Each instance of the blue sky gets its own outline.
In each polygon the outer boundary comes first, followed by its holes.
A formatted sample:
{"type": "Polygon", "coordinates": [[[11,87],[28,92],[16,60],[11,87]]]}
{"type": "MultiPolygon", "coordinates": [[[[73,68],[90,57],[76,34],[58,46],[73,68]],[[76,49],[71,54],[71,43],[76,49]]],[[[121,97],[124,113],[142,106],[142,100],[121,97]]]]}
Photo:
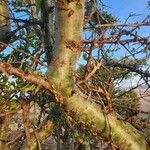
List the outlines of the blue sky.
{"type": "Polygon", "coordinates": [[[123,21],[123,20],[127,18],[129,13],[135,13],[141,15],[137,17],[133,17],[133,18],[129,20],[131,21],[135,21],[139,20],[139,21],[141,20],[149,14],[150,14],[150,10],[148,10],[147,5],[147,1],[149,0],[103,0],[104,3],[107,7],[108,5],[107,10],[113,14],[118,18],[123,21]]]}
{"type": "MultiPolygon", "coordinates": [[[[139,22],[139,23],[143,21],[149,14],[150,16],[150,11],[147,7],[148,3],[147,1],[149,0],[102,0],[102,1],[106,7],[104,8],[109,12],[107,13],[112,13],[112,15],[119,19],[118,24],[120,23],[124,23],[124,21],[128,18],[129,14],[136,14],[135,16],[131,17],[128,21],[128,23],[134,23],[139,22]]],[[[150,36],[150,28],[149,26],[147,27],[141,27],[138,31],[139,34],[144,37],[150,36]]],[[[117,54],[115,53],[116,56],[120,55],[120,58],[123,54],[124,56],[124,53],[122,53],[122,49],[120,54],[120,50],[117,54]]]]}
{"type": "MultiPolygon", "coordinates": [[[[140,22],[148,15],[150,15],[150,11],[147,7],[147,1],[149,0],[103,0],[104,4],[109,7],[107,7],[108,12],[112,13],[112,14],[118,18],[120,22],[123,22],[128,16],[131,13],[137,14],[138,16],[130,18],[127,23],[140,22]]],[[[122,84],[123,87],[129,87],[137,84],[139,77],[135,77],[123,83],[122,84]]],[[[150,29],[149,27],[145,27],[147,28],[141,30],[141,34],[145,36],[146,36],[150,35],[150,29]]],[[[143,82],[143,81],[144,80],[140,81],[143,82]]]]}
{"type": "MultiPolygon", "coordinates": [[[[139,23],[143,21],[149,14],[150,16],[150,8],[149,10],[147,6],[148,4],[148,0],[102,0],[102,1],[106,7],[107,11],[110,13],[111,13],[119,19],[118,23],[124,23],[124,21],[128,18],[129,14],[135,14],[135,16],[131,17],[128,21],[128,23],[134,23],[139,22],[139,23]]],[[[138,34],[139,34],[144,37],[150,36],[150,26],[146,26],[148,27],[141,27],[139,31],[138,29],[138,34]]]]}

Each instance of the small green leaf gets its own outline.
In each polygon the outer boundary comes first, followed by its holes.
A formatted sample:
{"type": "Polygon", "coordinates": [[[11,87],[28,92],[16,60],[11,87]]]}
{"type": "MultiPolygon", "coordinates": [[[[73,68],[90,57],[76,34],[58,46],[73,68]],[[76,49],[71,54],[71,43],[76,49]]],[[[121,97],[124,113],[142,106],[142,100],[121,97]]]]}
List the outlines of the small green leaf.
{"type": "Polygon", "coordinates": [[[14,100],[12,101],[10,101],[7,105],[7,109],[9,110],[16,109],[18,105],[18,102],[14,100]]]}
{"type": "Polygon", "coordinates": [[[35,91],[36,87],[34,84],[28,84],[21,88],[21,91],[27,93],[27,92],[31,92],[35,91]]]}

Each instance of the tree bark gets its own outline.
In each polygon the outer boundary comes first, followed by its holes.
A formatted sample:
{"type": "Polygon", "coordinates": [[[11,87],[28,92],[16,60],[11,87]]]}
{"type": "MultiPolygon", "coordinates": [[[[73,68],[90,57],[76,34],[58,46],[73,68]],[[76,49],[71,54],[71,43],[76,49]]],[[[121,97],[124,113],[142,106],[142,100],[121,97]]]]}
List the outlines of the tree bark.
{"type": "MultiPolygon", "coordinates": [[[[131,150],[148,150],[149,146],[143,136],[138,133],[138,131],[129,124],[124,122],[116,117],[116,114],[112,113],[106,115],[100,106],[91,101],[87,101],[81,93],[76,90],[74,93],[74,83],[73,76],[75,69],[75,65],[79,55],[82,44],[81,41],[84,17],[84,0],[58,0],[55,2],[56,24],[56,28],[55,47],[54,49],[55,53],[52,61],[50,65],[47,73],[49,85],[45,79],[42,79],[36,75],[26,74],[12,67],[6,63],[0,63],[0,70],[10,74],[14,74],[27,80],[32,83],[39,84],[47,89],[49,88],[49,91],[54,94],[56,101],[73,119],[76,123],[81,124],[83,128],[88,128],[93,134],[109,139],[111,136],[111,140],[116,144],[119,145],[120,149],[131,150]]],[[[38,141],[43,141],[48,135],[48,133],[51,133],[53,128],[55,125],[49,120],[37,133],[40,140],[38,141]]],[[[35,145],[36,140],[33,140],[33,144],[35,145]]]]}
{"type": "MultiPolygon", "coordinates": [[[[80,92],[76,91],[78,92],[72,96],[68,97],[64,97],[60,95],[60,91],[54,89],[54,86],[50,84],[52,82],[48,81],[44,78],[36,74],[32,74],[26,73],[21,70],[14,68],[9,64],[0,62],[0,70],[5,72],[6,73],[11,75],[15,75],[24,79],[30,82],[45,88],[46,89],[53,93],[57,101],[55,102],[61,102],[61,105],[68,114],[69,115],[73,118],[76,123],[80,123],[81,124],[83,128],[87,128],[94,134],[103,137],[107,139],[110,137],[110,132],[111,134],[111,140],[117,144],[122,146],[122,149],[137,150],[148,150],[149,146],[143,136],[139,134],[137,130],[133,128],[130,124],[126,123],[125,123],[121,120],[118,119],[115,114],[112,113],[107,115],[104,112],[100,107],[100,106],[91,101],[93,100],[92,99],[87,101],[86,98],[83,98],[83,95],[80,95],[80,92]]],[[[48,120],[50,121],[43,123],[44,126],[40,128],[37,132],[38,132],[37,136],[40,142],[44,141],[52,132],[54,128],[55,124],[54,124],[53,120],[48,120]]],[[[36,145],[36,139],[32,135],[31,139],[34,146],[33,147],[37,146],[36,145]]],[[[58,117],[54,116],[50,118],[56,118],[58,117]]]]}
{"type": "Polygon", "coordinates": [[[49,67],[48,76],[49,82],[53,84],[55,88],[65,99],[61,102],[63,107],[74,120],[78,123],[82,123],[83,127],[87,127],[92,131],[90,132],[98,134],[101,136],[108,139],[111,135],[111,140],[118,145],[123,149],[138,150],[144,150],[148,149],[148,145],[144,138],[129,124],[117,119],[114,113],[111,113],[106,116],[101,108],[95,104],[88,101],[80,95],[78,91],[72,95],[74,89],[73,76],[75,70],[75,66],[78,56],[80,53],[80,49],[82,45],[81,41],[84,17],[84,0],[81,1],[77,0],[59,0],[55,3],[56,9],[56,25],[55,50],[54,48],[55,54],[52,61],[49,67]]]}

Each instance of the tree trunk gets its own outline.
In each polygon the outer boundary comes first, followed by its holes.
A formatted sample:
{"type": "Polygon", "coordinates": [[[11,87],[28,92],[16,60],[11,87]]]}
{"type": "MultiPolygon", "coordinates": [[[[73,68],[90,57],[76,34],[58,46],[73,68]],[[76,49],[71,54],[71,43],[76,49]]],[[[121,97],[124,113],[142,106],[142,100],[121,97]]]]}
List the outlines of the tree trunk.
{"type": "Polygon", "coordinates": [[[55,54],[51,63],[49,67],[48,74],[49,82],[54,85],[56,90],[64,99],[55,98],[58,102],[62,104],[62,106],[74,120],[78,123],[82,123],[83,128],[88,128],[92,133],[108,139],[110,136],[112,141],[118,145],[121,149],[140,150],[144,150],[148,149],[148,145],[144,138],[128,123],[124,123],[116,117],[114,113],[111,113],[106,116],[100,106],[88,101],[80,95],[78,91],[73,92],[74,89],[73,76],[75,69],[75,65],[82,45],[81,39],[83,26],[84,16],[84,1],[76,0],[59,0],[55,3],[56,9],[56,25],[55,50],[54,48],[55,54]]]}
{"type": "MultiPolygon", "coordinates": [[[[131,125],[120,120],[116,116],[116,114],[112,113],[106,115],[100,106],[91,101],[86,100],[86,98],[79,91],[75,89],[73,77],[75,69],[75,65],[79,55],[82,44],[82,37],[84,17],[84,0],[57,0],[55,2],[56,24],[56,28],[55,45],[54,49],[55,53],[51,63],[50,64],[47,75],[49,80],[49,84],[47,84],[46,80],[37,81],[39,76],[31,74],[31,76],[27,74],[22,71],[18,71],[18,69],[12,68],[10,64],[0,62],[0,70],[2,71],[4,70],[10,74],[14,74],[23,78],[33,83],[37,84],[39,83],[47,89],[54,94],[56,101],[73,119],[77,123],[82,125],[83,129],[86,128],[90,131],[97,136],[103,137],[107,139],[111,138],[111,139],[120,149],[133,150],[149,150],[148,144],[142,135],[139,134],[136,129],[131,126],[131,125]],[[44,86],[44,82],[46,85],[44,86]]],[[[40,142],[44,141],[52,131],[55,125],[54,121],[49,120],[37,131],[36,135],[40,142]]],[[[31,143],[33,143],[33,150],[36,146],[36,141],[32,135],[31,143]]],[[[55,116],[51,117],[54,118],[55,116]]]]}

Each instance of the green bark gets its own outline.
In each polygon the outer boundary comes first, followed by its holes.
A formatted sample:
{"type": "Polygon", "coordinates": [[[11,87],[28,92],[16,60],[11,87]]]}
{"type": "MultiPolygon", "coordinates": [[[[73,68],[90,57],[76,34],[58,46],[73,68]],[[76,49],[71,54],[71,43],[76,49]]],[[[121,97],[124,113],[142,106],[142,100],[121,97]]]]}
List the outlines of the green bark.
{"type": "Polygon", "coordinates": [[[73,75],[75,68],[75,64],[77,60],[78,56],[80,52],[81,39],[83,26],[84,14],[84,1],[78,1],[74,0],[70,1],[64,0],[58,0],[56,3],[56,21],[55,54],[53,58],[52,62],[49,67],[48,74],[49,81],[53,84],[58,93],[65,97],[65,101],[61,102],[63,107],[74,120],[78,123],[82,123],[83,128],[88,128],[91,132],[99,135],[105,138],[109,138],[111,133],[112,141],[121,147],[121,149],[132,150],[148,150],[148,145],[144,138],[129,124],[117,119],[117,117],[112,113],[106,116],[101,108],[97,105],[88,101],[87,101],[78,94],[77,90],[75,95],[71,95],[74,87],[73,82],[73,75]]]}
{"type": "MultiPolygon", "coordinates": [[[[144,138],[129,124],[122,121],[118,119],[114,113],[111,113],[106,116],[103,110],[98,105],[93,102],[87,101],[77,90],[73,95],[74,86],[73,75],[75,70],[75,66],[78,56],[79,56],[82,43],[82,39],[81,38],[83,30],[84,10],[84,0],[58,0],[55,2],[56,8],[56,28],[55,45],[54,49],[55,53],[52,61],[49,67],[48,73],[47,73],[50,84],[54,86],[56,90],[55,91],[50,89],[51,92],[57,92],[57,94],[54,94],[57,99],[57,95],[61,95],[61,101],[62,99],[61,105],[64,109],[78,124],[82,124],[83,128],[87,128],[94,134],[103,137],[107,139],[109,138],[111,133],[112,141],[121,147],[121,149],[132,150],[148,150],[148,144],[144,138]]],[[[41,144],[52,132],[56,124],[57,123],[53,119],[58,117],[54,115],[47,120],[36,133],[36,136],[41,144]]],[[[31,140],[32,149],[37,149],[37,141],[34,135],[32,135],[31,140]]],[[[22,76],[21,72],[16,75],[22,76]]],[[[23,78],[28,79],[28,75],[23,78]]],[[[31,79],[31,83],[36,81],[31,79]]]]}
{"type": "Polygon", "coordinates": [[[70,96],[73,89],[73,75],[76,61],[80,52],[81,41],[81,37],[83,24],[83,1],[82,3],[78,3],[78,1],[71,2],[69,3],[66,1],[59,0],[56,4],[56,15],[55,13],[56,21],[56,26],[55,47],[55,53],[51,64],[50,65],[48,73],[48,77],[50,81],[50,82],[54,84],[56,89],[60,91],[63,96],[70,96]]]}
{"type": "Polygon", "coordinates": [[[68,114],[78,123],[82,123],[83,128],[89,128],[90,131],[94,134],[98,136],[105,137],[103,138],[109,139],[111,133],[111,137],[112,141],[121,147],[121,149],[138,150],[146,150],[148,149],[148,145],[146,141],[142,135],[140,135],[136,129],[128,123],[124,123],[122,120],[118,119],[114,113],[110,113],[106,117],[103,110],[96,104],[86,100],[79,95],[74,95],[66,101],[64,103],[64,107],[67,111],[68,109],[68,114]]]}

